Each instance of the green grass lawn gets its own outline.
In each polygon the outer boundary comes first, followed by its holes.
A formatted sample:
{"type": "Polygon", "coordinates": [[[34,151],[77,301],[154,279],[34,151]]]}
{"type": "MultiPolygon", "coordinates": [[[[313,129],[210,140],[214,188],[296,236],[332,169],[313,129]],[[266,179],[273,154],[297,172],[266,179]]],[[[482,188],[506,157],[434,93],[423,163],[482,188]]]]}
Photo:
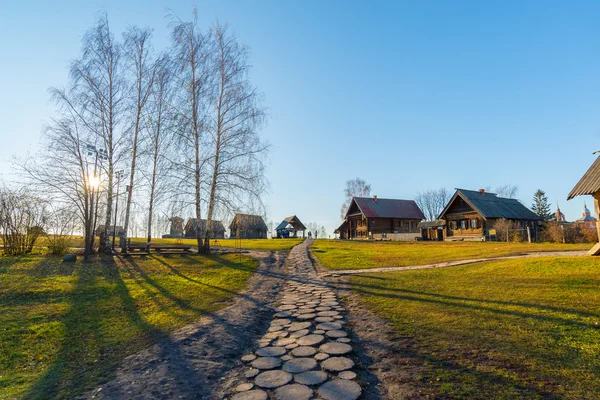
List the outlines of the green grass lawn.
{"type": "Polygon", "coordinates": [[[196,256],[117,260],[106,258],[90,264],[76,263],[64,263],[57,257],[30,256],[21,258],[9,257],[0,258],[0,399],[11,398],[45,399],[50,398],[71,398],[109,377],[123,358],[165,337],[171,331],[220,309],[244,287],[258,265],[257,261],[245,256],[226,255],[205,257],[196,256]]]}
{"type": "MultiPolygon", "coordinates": [[[[232,247],[236,247],[240,246],[244,249],[273,250],[273,251],[284,250],[288,250],[292,248],[303,241],[303,239],[245,239],[241,240],[227,239],[220,239],[216,240],[211,240],[211,246],[232,247]]],[[[197,242],[196,239],[152,239],[152,243],[157,244],[174,244],[178,243],[196,246],[197,242]]],[[[132,238],[131,243],[146,243],[146,238],[132,238]]]]}
{"type": "Polygon", "coordinates": [[[325,268],[338,269],[356,269],[381,267],[418,265],[448,261],[487,257],[514,255],[525,252],[548,251],[589,250],[593,245],[589,244],[517,243],[483,242],[400,242],[325,240],[316,240],[311,247],[313,252],[325,268]]]}
{"type": "Polygon", "coordinates": [[[437,394],[437,398],[484,399],[560,399],[600,399],[600,259],[577,257],[558,257],[503,260],[451,268],[362,275],[351,277],[353,288],[370,308],[390,322],[401,337],[409,342],[403,355],[426,367],[418,380],[437,394]]]}

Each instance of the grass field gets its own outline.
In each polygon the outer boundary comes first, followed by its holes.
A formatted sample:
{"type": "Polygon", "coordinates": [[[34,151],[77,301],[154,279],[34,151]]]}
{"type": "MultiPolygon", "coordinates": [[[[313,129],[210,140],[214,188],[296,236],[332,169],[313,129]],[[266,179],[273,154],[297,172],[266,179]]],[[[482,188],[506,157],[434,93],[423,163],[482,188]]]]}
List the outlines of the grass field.
{"type": "MultiPolygon", "coordinates": [[[[600,259],[578,257],[560,257],[505,260],[441,269],[360,275],[351,278],[354,290],[358,292],[365,303],[378,314],[389,320],[402,339],[408,342],[404,356],[426,366],[418,378],[423,385],[431,388],[439,398],[482,399],[513,399],[517,398],[540,399],[600,399],[600,259]]],[[[482,247],[468,245],[466,251],[482,247]]],[[[427,249],[426,245],[413,247],[427,249]]]]}
{"type": "Polygon", "coordinates": [[[123,358],[166,336],[171,331],[221,308],[244,287],[259,263],[248,257],[226,255],[206,257],[192,256],[167,258],[159,257],[122,260],[109,258],[89,264],[61,262],[60,258],[35,256],[19,258],[8,257],[0,258],[0,399],[11,398],[45,399],[50,398],[72,398],[109,376],[123,358]]]}
{"type": "Polygon", "coordinates": [[[517,243],[483,242],[400,242],[321,240],[316,240],[311,247],[314,253],[325,268],[338,269],[356,269],[381,267],[418,265],[448,261],[476,258],[513,255],[525,252],[581,250],[588,250],[593,246],[589,244],[517,243]]]}

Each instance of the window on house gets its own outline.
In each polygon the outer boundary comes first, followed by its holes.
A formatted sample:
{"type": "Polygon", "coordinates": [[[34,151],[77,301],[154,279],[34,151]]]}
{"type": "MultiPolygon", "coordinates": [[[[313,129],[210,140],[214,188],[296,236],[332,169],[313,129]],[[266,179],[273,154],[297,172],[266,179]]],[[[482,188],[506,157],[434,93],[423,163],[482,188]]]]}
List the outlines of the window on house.
{"type": "Polygon", "coordinates": [[[417,222],[412,222],[412,227],[415,228],[417,227],[417,222]]]}
{"type": "Polygon", "coordinates": [[[461,219],[460,224],[461,229],[466,229],[467,225],[467,221],[466,220],[462,220],[461,219]]]}
{"type": "Polygon", "coordinates": [[[477,227],[477,219],[472,219],[471,221],[471,225],[470,223],[472,229],[476,229],[477,227]]]}
{"type": "Polygon", "coordinates": [[[450,221],[450,229],[454,230],[457,229],[457,225],[456,221],[450,221]]]}

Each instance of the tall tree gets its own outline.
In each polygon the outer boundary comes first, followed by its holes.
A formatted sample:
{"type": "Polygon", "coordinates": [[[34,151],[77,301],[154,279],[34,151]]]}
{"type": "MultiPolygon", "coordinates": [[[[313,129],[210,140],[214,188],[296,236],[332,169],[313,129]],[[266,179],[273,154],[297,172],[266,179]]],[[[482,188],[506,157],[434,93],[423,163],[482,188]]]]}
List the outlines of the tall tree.
{"type": "MultiPolygon", "coordinates": [[[[177,17],[172,16],[172,50],[178,82],[182,90],[179,100],[176,106],[181,125],[180,130],[181,145],[186,147],[192,151],[190,163],[186,161],[177,165],[186,171],[191,163],[192,167],[195,215],[199,223],[201,219],[202,170],[205,164],[204,149],[202,148],[205,130],[205,101],[210,88],[209,82],[210,68],[209,37],[198,27],[197,11],[194,7],[192,21],[186,23],[177,17]]],[[[202,231],[198,228],[196,234],[198,253],[204,252],[202,231]]]]}
{"type": "Polygon", "coordinates": [[[211,171],[209,190],[207,218],[204,241],[204,252],[210,252],[210,238],[216,206],[219,204],[231,212],[239,204],[231,204],[231,200],[246,196],[259,200],[264,188],[264,171],[262,159],[268,147],[259,139],[258,132],[264,121],[265,113],[260,101],[260,95],[250,82],[248,74],[249,70],[248,48],[238,42],[235,36],[227,32],[226,28],[217,23],[211,29],[213,88],[214,92],[210,96],[206,127],[212,147],[210,157],[207,161],[211,171]]]}
{"type": "Polygon", "coordinates": [[[534,194],[533,198],[532,209],[536,214],[546,221],[552,219],[552,214],[549,201],[544,191],[539,188],[534,194]]]}
{"type": "Polygon", "coordinates": [[[156,199],[159,194],[160,182],[159,181],[166,169],[166,155],[169,147],[169,143],[172,136],[170,126],[172,122],[168,107],[172,97],[171,72],[171,63],[167,55],[162,55],[158,60],[156,64],[155,77],[153,81],[150,105],[151,109],[146,118],[148,135],[147,146],[147,153],[150,159],[151,168],[149,180],[149,199],[147,223],[147,243],[151,244],[153,217],[156,199]]]}
{"type": "MultiPolygon", "coordinates": [[[[152,34],[151,30],[147,28],[143,29],[133,26],[128,29],[124,34],[124,44],[125,64],[129,72],[133,75],[133,79],[131,79],[129,113],[131,120],[131,124],[130,131],[133,131],[133,140],[131,144],[131,160],[129,182],[127,189],[127,198],[126,202],[124,226],[123,231],[126,239],[128,234],[132,198],[134,187],[136,168],[136,164],[138,156],[138,141],[142,125],[142,117],[152,90],[155,73],[155,64],[151,57],[151,46],[150,42],[152,34]]],[[[126,240],[123,239],[122,248],[123,252],[126,252],[126,240]]]]}
{"type": "Polygon", "coordinates": [[[450,200],[451,196],[450,192],[445,188],[441,188],[436,190],[430,190],[418,193],[414,200],[425,215],[426,220],[431,221],[436,220],[450,200]]]}
{"type": "Polygon", "coordinates": [[[351,202],[353,197],[366,197],[370,196],[371,189],[371,185],[362,179],[357,177],[357,178],[350,180],[346,181],[346,186],[344,190],[345,199],[344,203],[340,206],[340,216],[343,221],[351,202]]]}
{"type": "Polygon", "coordinates": [[[106,195],[105,222],[101,250],[107,253],[111,253],[110,240],[113,198],[113,182],[115,166],[119,159],[119,154],[124,136],[119,134],[125,105],[125,85],[122,68],[122,49],[120,44],[116,42],[110,29],[107,14],[102,14],[98,19],[95,26],[86,33],[83,40],[83,46],[82,57],[73,63],[70,72],[74,87],[73,91],[75,104],[73,110],[77,112],[80,121],[99,141],[100,145],[106,156],[106,174],[107,178],[106,195]]]}
{"type": "Polygon", "coordinates": [[[506,184],[501,186],[500,186],[495,189],[496,194],[500,197],[507,198],[516,198],[519,192],[519,187],[516,185],[510,184],[506,184]]]}

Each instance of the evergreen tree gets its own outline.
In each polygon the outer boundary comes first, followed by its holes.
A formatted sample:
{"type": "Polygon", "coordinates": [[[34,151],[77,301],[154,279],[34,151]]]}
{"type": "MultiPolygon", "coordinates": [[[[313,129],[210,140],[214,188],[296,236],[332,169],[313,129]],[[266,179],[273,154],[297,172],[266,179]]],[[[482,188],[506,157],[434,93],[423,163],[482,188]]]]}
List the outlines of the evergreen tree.
{"type": "Polygon", "coordinates": [[[533,199],[532,210],[539,216],[543,219],[547,220],[551,219],[552,215],[549,202],[547,197],[544,191],[539,188],[535,193],[533,199]]]}

